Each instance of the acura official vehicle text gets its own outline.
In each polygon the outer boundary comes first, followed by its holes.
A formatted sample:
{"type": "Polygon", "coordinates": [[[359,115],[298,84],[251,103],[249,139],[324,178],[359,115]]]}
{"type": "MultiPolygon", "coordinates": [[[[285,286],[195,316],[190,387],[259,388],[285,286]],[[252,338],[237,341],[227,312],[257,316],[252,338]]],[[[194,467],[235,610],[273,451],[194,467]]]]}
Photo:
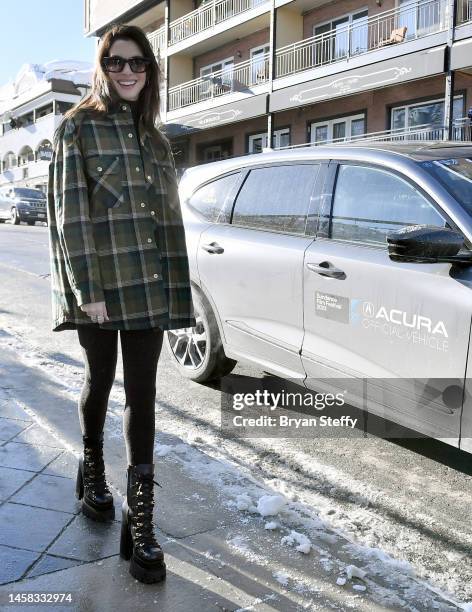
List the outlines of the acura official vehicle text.
{"type": "Polygon", "coordinates": [[[179,186],[186,231],[197,324],[193,329],[167,331],[166,346],[182,374],[200,383],[227,375],[239,361],[253,364],[283,379],[296,379],[301,386],[315,390],[332,378],[332,392],[339,391],[338,380],[356,406],[356,383],[367,380],[370,388],[368,405],[358,406],[400,425],[472,452],[472,391],[469,354],[472,306],[472,146],[460,143],[366,143],[271,151],[198,166],[185,172],[179,186]]]}

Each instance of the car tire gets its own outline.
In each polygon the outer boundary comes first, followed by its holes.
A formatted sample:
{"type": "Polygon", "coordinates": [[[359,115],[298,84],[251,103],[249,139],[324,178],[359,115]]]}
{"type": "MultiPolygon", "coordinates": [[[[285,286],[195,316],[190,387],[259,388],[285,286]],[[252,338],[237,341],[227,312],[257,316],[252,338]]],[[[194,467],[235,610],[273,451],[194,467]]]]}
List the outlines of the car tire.
{"type": "Polygon", "coordinates": [[[5,223],[6,219],[0,218],[0,223],[5,223]]]}
{"type": "Polygon", "coordinates": [[[33,226],[35,225],[35,221],[28,220],[27,223],[29,226],[33,226]]]}
{"type": "Polygon", "coordinates": [[[182,375],[187,378],[196,382],[206,382],[221,378],[231,372],[238,362],[225,356],[216,318],[212,309],[205,297],[197,291],[193,291],[192,299],[194,304],[195,316],[197,325],[192,328],[166,331],[165,338],[166,349],[172,361],[182,375]]]}
{"type": "Polygon", "coordinates": [[[21,224],[20,223],[20,218],[17,210],[16,207],[12,207],[11,212],[11,223],[15,225],[21,224]]]}

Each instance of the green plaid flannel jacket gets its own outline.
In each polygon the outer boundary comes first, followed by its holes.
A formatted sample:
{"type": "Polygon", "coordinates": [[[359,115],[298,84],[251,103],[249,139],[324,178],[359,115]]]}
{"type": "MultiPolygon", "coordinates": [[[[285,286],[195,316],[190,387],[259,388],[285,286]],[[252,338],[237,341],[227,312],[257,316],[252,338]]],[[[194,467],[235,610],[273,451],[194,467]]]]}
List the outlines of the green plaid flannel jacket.
{"type": "Polygon", "coordinates": [[[63,135],[54,151],[49,168],[48,197],[49,239],[51,274],[53,331],[77,328],[77,324],[91,324],[104,329],[143,329],[148,328],[175,329],[195,326],[186,243],[173,156],[166,139],[147,130],[140,120],[138,134],[135,129],[130,105],[122,100],[115,100],[107,114],[81,110],[72,118],[66,120],[63,135]],[[105,300],[109,321],[101,324],[94,323],[79,307],[83,304],[105,300]]]}

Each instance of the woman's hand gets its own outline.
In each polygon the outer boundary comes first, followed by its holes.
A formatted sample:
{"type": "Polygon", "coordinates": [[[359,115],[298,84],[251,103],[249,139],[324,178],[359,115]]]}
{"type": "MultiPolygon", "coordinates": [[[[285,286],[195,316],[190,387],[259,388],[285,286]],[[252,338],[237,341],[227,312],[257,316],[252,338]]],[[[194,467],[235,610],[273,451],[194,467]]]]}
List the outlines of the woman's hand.
{"type": "Polygon", "coordinates": [[[105,321],[110,321],[107,314],[106,305],[104,301],[101,302],[97,302],[86,304],[80,306],[81,310],[87,314],[91,318],[93,322],[103,323],[105,321]]]}

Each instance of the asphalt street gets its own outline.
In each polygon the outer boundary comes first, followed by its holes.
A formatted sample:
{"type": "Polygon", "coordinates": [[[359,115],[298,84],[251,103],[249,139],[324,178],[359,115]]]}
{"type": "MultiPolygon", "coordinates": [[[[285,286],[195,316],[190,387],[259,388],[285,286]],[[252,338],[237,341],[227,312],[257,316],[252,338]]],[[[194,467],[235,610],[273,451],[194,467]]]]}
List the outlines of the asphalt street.
{"type": "MultiPolygon", "coordinates": [[[[180,377],[164,350],[158,365],[156,416],[158,432],[178,437],[192,444],[211,457],[230,462],[232,466],[277,489],[291,500],[313,511],[357,546],[380,550],[397,561],[411,566],[419,580],[427,581],[432,588],[446,592],[456,601],[472,601],[472,537],[470,527],[470,502],[472,490],[471,456],[438,442],[429,440],[411,440],[400,443],[359,435],[350,439],[252,439],[226,440],[220,430],[220,392],[217,385],[199,385],[180,377]]],[[[82,359],[75,331],[51,332],[48,236],[46,226],[15,226],[0,223],[0,328],[22,364],[42,365],[48,376],[68,382],[74,399],[81,385],[82,359]]],[[[66,419],[57,414],[52,424],[62,439],[77,439],[79,423],[68,414],[66,419]]],[[[110,403],[110,413],[119,419],[122,394],[122,366],[119,358],[115,386],[110,403]]],[[[259,378],[265,375],[259,369],[239,364],[232,375],[259,378]]],[[[118,426],[115,422],[116,452],[111,460],[123,464],[125,456],[124,442],[120,447],[118,426]]],[[[405,602],[409,596],[402,590],[405,602]]],[[[342,554],[349,553],[347,544],[342,554]]]]}

